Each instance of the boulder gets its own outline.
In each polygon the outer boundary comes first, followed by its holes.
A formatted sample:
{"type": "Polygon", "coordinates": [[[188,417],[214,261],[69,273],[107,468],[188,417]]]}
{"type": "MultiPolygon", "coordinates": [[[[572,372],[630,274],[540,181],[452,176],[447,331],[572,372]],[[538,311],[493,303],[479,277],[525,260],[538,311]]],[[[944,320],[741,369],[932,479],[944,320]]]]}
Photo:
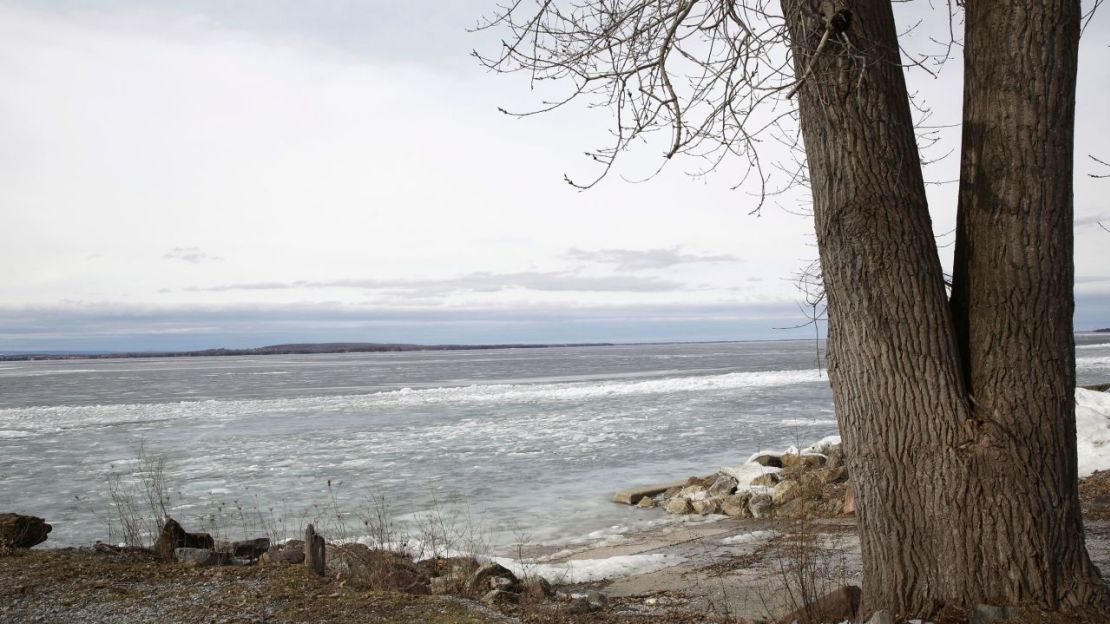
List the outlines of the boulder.
{"type": "Polygon", "coordinates": [[[474,595],[480,592],[484,592],[491,586],[491,580],[498,577],[510,580],[510,586],[515,586],[518,581],[514,574],[506,568],[494,562],[487,562],[479,567],[465,582],[463,586],[464,592],[474,595]]]}
{"type": "Polygon", "coordinates": [[[749,485],[767,487],[774,488],[781,479],[777,473],[766,473],[754,478],[749,485]]]}
{"type": "Polygon", "coordinates": [[[794,498],[775,508],[775,515],[780,518],[791,519],[799,519],[818,516],[820,507],[819,502],[803,498],[794,498]]]}
{"type": "Polygon", "coordinates": [[[305,556],[303,541],[297,540],[293,540],[289,542],[272,546],[258,558],[263,565],[295,565],[304,564],[305,556]]]}
{"type": "Polygon", "coordinates": [[[728,475],[720,474],[708,488],[708,493],[710,497],[723,497],[731,495],[736,491],[738,484],[736,479],[728,475]]]}
{"type": "Polygon", "coordinates": [[[778,620],[779,624],[819,624],[831,622],[855,621],[855,617],[860,605],[861,591],[858,586],[844,586],[784,616],[778,620]]]}
{"type": "Polygon", "coordinates": [[[847,469],[841,465],[836,467],[826,467],[818,470],[813,473],[821,484],[827,485],[843,483],[847,481],[849,477],[847,469]]]}
{"type": "Polygon", "coordinates": [[[640,508],[652,508],[656,506],[655,500],[651,497],[644,496],[640,499],[636,506],[640,508]]]}
{"type": "Polygon", "coordinates": [[[249,540],[233,541],[221,541],[216,544],[215,550],[229,553],[234,557],[252,559],[257,559],[265,553],[269,551],[271,544],[269,538],[264,537],[249,540]]]}
{"type": "Polygon", "coordinates": [[[513,604],[519,601],[519,595],[515,593],[501,589],[494,589],[487,592],[482,596],[481,601],[490,606],[496,606],[509,604],[513,604]]]}
{"type": "Polygon", "coordinates": [[[12,513],[1,513],[0,518],[0,547],[17,548],[30,548],[45,541],[52,529],[51,525],[45,522],[43,518],[12,513]]]}
{"type": "Polygon", "coordinates": [[[208,533],[189,533],[176,521],[172,518],[166,517],[163,522],[161,531],[153,546],[153,550],[157,555],[166,560],[173,560],[175,556],[175,550],[180,548],[199,549],[213,549],[215,545],[213,538],[208,533]]]}
{"type": "Polygon", "coordinates": [[[521,595],[530,602],[537,603],[541,602],[555,595],[554,589],[548,581],[542,577],[536,576],[523,581],[521,585],[521,595]]]}
{"type": "Polygon", "coordinates": [[[689,499],[677,496],[668,501],[664,506],[664,510],[668,513],[673,514],[687,514],[694,513],[694,509],[689,499]]]}
{"type": "Polygon", "coordinates": [[[668,500],[678,495],[678,493],[682,490],[682,486],[677,486],[675,487],[669,488],[662,494],[664,500],[668,500]]]}
{"type": "Polygon", "coordinates": [[[394,552],[370,548],[363,544],[353,543],[339,545],[327,543],[325,547],[325,559],[327,575],[345,581],[351,586],[384,591],[393,591],[412,594],[429,594],[429,577],[409,559],[394,552]]]}
{"type": "Polygon", "coordinates": [[[845,491],[841,508],[840,513],[844,515],[855,515],[855,509],[854,488],[850,482],[845,489],[845,491]]]}
{"type": "Polygon", "coordinates": [[[791,454],[783,455],[781,459],[783,467],[801,467],[807,469],[819,468],[825,465],[827,459],[824,455],[809,453],[803,454],[791,454]]]}
{"type": "Polygon", "coordinates": [[[874,613],[867,623],[868,624],[894,624],[893,618],[887,610],[879,610],[874,613]]]}
{"type": "Polygon", "coordinates": [[[765,518],[771,515],[773,505],[772,496],[765,494],[753,494],[748,503],[748,507],[752,517],[759,519],[765,518]]]}
{"type": "Polygon", "coordinates": [[[182,547],[174,549],[174,559],[183,564],[189,566],[203,566],[226,565],[231,562],[231,558],[229,554],[225,552],[219,552],[209,548],[182,547]]]}
{"type": "Polygon", "coordinates": [[[676,497],[686,498],[692,501],[697,500],[701,500],[709,497],[708,489],[704,486],[699,484],[692,484],[684,487],[677,493],[676,497]]]}
{"type": "Polygon", "coordinates": [[[651,498],[674,487],[682,487],[687,482],[679,481],[671,482],[644,486],[622,490],[615,493],[613,497],[613,502],[624,504],[632,505],[636,504],[645,498],[651,498]]]}
{"type": "Polygon", "coordinates": [[[752,496],[750,493],[740,493],[726,498],[722,500],[721,505],[722,512],[730,517],[741,518],[749,517],[752,515],[749,509],[748,504],[752,496]]]}
{"type": "Polygon", "coordinates": [[[795,480],[786,480],[777,484],[772,494],[772,502],[777,506],[802,495],[803,488],[799,482],[795,480]]]}
{"type": "Polygon", "coordinates": [[[701,500],[693,501],[691,503],[693,511],[700,515],[707,515],[720,513],[721,509],[720,499],[714,498],[709,498],[701,500]]]}
{"type": "Polygon", "coordinates": [[[756,463],[767,467],[782,468],[783,466],[782,457],[778,455],[769,453],[764,453],[753,456],[749,461],[752,463],[756,463]]]}

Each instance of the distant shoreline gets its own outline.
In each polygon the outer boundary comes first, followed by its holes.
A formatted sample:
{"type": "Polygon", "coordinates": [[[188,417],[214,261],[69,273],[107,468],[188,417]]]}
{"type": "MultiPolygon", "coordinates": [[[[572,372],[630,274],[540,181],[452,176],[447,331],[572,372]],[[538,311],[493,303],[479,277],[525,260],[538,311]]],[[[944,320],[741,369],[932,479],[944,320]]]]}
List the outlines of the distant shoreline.
{"type": "Polygon", "coordinates": [[[297,355],[318,354],[402,352],[427,351],[452,351],[475,350],[560,348],[614,346],[613,343],[518,344],[433,345],[380,343],[293,343],[250,348],[219,348],[184,351],[86,353],[27,353],[0,355],[0,361],[10,362],[15,361],[153,358],[219,357],[224,356],[297,355]]]}

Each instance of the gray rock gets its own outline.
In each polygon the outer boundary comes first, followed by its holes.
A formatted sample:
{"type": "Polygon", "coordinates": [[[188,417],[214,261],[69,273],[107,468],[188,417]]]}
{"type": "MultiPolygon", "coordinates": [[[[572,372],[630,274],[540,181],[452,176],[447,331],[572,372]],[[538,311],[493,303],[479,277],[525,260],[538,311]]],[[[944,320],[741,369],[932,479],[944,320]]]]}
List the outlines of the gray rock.
{"type": "Polygon", "coordinates": [[[203,548],[182,547],[174,549],[174,558],[179,562],[186,565],[201,566],[226,565],[230,563],[231,558],[229,554],[225,552],[219,552],[211,549],[203,548]]]}
{"type": "Polygon", "coordinates": [[[674,514],[687,514],[694,513],[694,509],[689,499],[682,497],[676,497],[671,499],[665,504],[664,509],[667,513],[674,514]]]}
{"type": "Polygon", "coordinates": [[[884,610],[879,610],[874,613],[867,623],[868,624],[894,624],[893,619],[890,613],[884,610]]]}
{"type": "Polygon", "coordinates": [[[294,540],[293,542],[273,546],[259,557],[259,561],[265,565],[298,565],[304,563],[305,557],[303,542],[299,540],[294,540]]]}
{"type": "Polygon", "coordinates": [[[748,505],[752,495],[749,493],[739,493],[724,499],[721,504],[722,512],[731,517],[739,518],[750,517],[751,515],[748,505]]]}
{"type": "Polygon", "coordinates": [[[722,497],[731,495],[736,491],[738,484],[737,480],[731,476],[722,474],[718,476],[716,480],[708,487],[708,493],[710,497],[722,497]]]}
{"type": "Polygon", "coordinates": [[[51,525],[45,522],[43,518],[12,513],[1,513],[0,518],[0,546],[12,548],[30,548],[45,541],[52,529],[51,525]]]}
{"type": "Polygon", "coordinates": [[[496,563],[492,562],[488,562],[480,566],[464,583],[464,591],[469,594],[475,594],[480,591],[484,590],[490,586],[491,579],[498,577],[509,579],[512,585],[517,584],[517,579],[511,571],[496,563]]]}
{"type": "Polygon", "coordinates": [[[766,453],[755,456],[750,461],[764,466],[779,468],[783,467],[781,456],[769,453],[766,453]]]}
{"type": "Polygon", "coordinates": [[[522,582],[522,595],[532,602],[536,603],[541,602],[548,598],[552,597],[555,593],[551,585],[545,578],[536,576],[528,579],[522,582]]]}
{"type": "Polygon", "coordinates": [[[708,498],[708,499],[693,501],[691,504],[693,511],[700,515],[707,515],[721,513],[721,508],[720,499],[714,498],[708,498]]]}
{"type": "Polygon", "coordinates": [[[483,595],[481,601],[486,604],[492,606],[515,603],[519,601],[519,595],[502,589],[493,589],[483,595]]]}
{"type": "Polygon", "coordinates": [[[656,506],[656,502],[653,498],[645,496],[638,502],[636,506],[640,508],[652,508],[656,506]]]}
{"type": "Polygon", "coordinates": [[[1019,611],[1010,607],[979,604],[975,608],[970,615],[969,624],[991,624],[1001,622],[1006,622],[1020,617],[1019,611]]]}
{"type": "Polygon", "coordinates": [[[754,518],[760,519],[770,517],[773,504],[771,496],[764,494],[756,494],[751,497],[748,503],[749,510],[754,518]]]}
{"type": "Polygon", "coordinates": [[[772,494],[772,502],[776,505],[780,505],[801,495],[801,488],[798,482],[794,480],[786,480],[777,484],[772,494]]]}
{"type": "Polygon", "coordinates": [[[172,518],[167,517],[163,522],[161,531],[153,546],[154,552],[164,559],[171,560],[175,557],[175,550],[180,548],[201,549],[213,549],[215,545],[213,538],[208,533],[189,533],[177,522],[172,518]]]}
{"type": "Polygon", "coordinates": [[[430,592],[433,594],[437,594],[441,595],[450,593],[452,583],[450,578],[442,576],[440,577],[435,577],[430,579],[430,592]]]}
{"type": "Polygon", "coordinates": [[[781,479],[777,473],[770,472],[758,476],[751,481],[750,485],[768,487],[775,487],[781,479]]]}

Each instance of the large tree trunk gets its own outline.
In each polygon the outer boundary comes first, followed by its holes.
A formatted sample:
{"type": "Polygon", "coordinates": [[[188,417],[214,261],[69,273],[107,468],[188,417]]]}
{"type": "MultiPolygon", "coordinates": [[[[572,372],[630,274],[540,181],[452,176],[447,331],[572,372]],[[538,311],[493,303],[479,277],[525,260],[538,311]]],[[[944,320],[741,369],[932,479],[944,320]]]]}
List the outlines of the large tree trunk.
{"type": "MultiPolygon", "coordinates": [[[[883,0],[852,1],[852,21],[844,36],[834,33],[817,55],[825,26],[814,0],[782,0],[798,77],[813,67],[799,93],[799,110],[813,192],[815,221],[829,313],[829,371],[837,414],[856,491],[864,570],[863,614],[880,607],[906,616],[925,616],[945,605],[1036,603],[1052,609],[1102,587],[1085,554],[1075,491],[1074,421],[1072,404],[1070,167],[1035,172],[1048,178],[1035,205],[1023,208],[1000,206],[982,216],[987,235],[1012,238],[989,244],[983,263],[1007,263],[1008,277],[979,293],[984,326],[1001,307],[1018,305],[1010,323],[984,331],[969,322],[980,342],[963,348],[950,310],[930,220],[891,6],[883,0]],[[968,383],[976,388],[978,356],[993,391],[968,395],[968,383]],[[1039,254],[1035,236],[1045,237],[1053,249],[1039,254]],[[1008,225],[998,231],[997,215],[1004,214],[1008,225]],[[1041,335],[1040,321],[1057,324],[1041,335]],[[1041,216],[1047,202],[1060,205],[1041,216]],[[1027,262],[1043,265],[1031,273],[1027,262]]],[[[1075,42],[1068,34],[1036,36],[1072,25],[1072,18],[1050,15],[1013,31],[1025,52],[1044,44],[1024,65],[1047,72],[1062,62],[1065,75],[1012,86],[1029,90],[1016,120],[996,112],[997,127],[1034,125],[1041,114],[1066,114],[1066,123],[1043,121],[1042,131],[1068,134],[1048,142],[1067,141],[1067,148],[1005,141],[990,156],[995,169],[1014,144],[1030,150],[1030,166],[1047,167],[1070,161],[1071,101],[1074,92],[1075,42]],[[1053,104],[1031,105],[1054,89],[1053,104]],[[1047,59],[1053,54],[1070,54],[1070,62],[1047,59]]],[[[997,3],[974,3],[977,13],[1008,12],[997,3]]],[[[992,172],[980,170],[971,185],[981,189],[992,172]]],[[[1018,198],[1029,185],[1011,191],[1002,180],[1006,193],[1018,198]]],[[[983,196],[992,200],[1003,188],[991,187],[983,196]]],[[[968,34],[979,22],[968,15],[968,34]]],[[[969,46],[969,63],[980,63],[969,46]]]]}
{"type": "Polygon", "coordinates": [[[1072,165],[1077,56],[1081,13],[1078,0],[1020,0],[1003,3],[967,3],[962,161],[952,306],[977,435],[966,456],[968,476],[959,495],[970,504],[962,528],[976,534],[960,554],[965,577],[953,579],[983,596],[1013,603],[1030,600],[1052,609],[1106,602],[1106,590],[1086,553],[1078,498],[1074,404],[1072,165]]]}

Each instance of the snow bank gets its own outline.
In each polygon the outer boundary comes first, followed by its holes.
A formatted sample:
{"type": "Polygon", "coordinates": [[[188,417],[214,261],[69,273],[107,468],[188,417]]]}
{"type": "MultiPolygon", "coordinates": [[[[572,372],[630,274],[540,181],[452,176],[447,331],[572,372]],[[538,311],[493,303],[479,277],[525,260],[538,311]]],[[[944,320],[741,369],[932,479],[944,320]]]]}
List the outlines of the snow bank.
{"type": "Polygon", "coordinates": [[[775,536],[776,532],[771,530],[758,530],[750,532],[743,533],[722,539],[720,543],[726,545],[736,545],[756,543],[769,540],[775,536]]]}
{"type": "Polygon", "coordinates": [[[492,557],[490,560],[502,565],[519,577],[540,576],[555,584],[569,584],[593,582],[627,576],[652,572],[682,563],[686,558],[673,555],[661,554],[620,555],[601,559],[590,559],[574,560],[562,563],[523,563],[512,558],[492,557]]]}
{"type": "Polygon", "coordinates": [[[1076,389],[1076,422],[1079,477],[1084,477],[1098,470],[1110,470],[1110,393],[1098,392],[1081,389],[1076,389]]]}

